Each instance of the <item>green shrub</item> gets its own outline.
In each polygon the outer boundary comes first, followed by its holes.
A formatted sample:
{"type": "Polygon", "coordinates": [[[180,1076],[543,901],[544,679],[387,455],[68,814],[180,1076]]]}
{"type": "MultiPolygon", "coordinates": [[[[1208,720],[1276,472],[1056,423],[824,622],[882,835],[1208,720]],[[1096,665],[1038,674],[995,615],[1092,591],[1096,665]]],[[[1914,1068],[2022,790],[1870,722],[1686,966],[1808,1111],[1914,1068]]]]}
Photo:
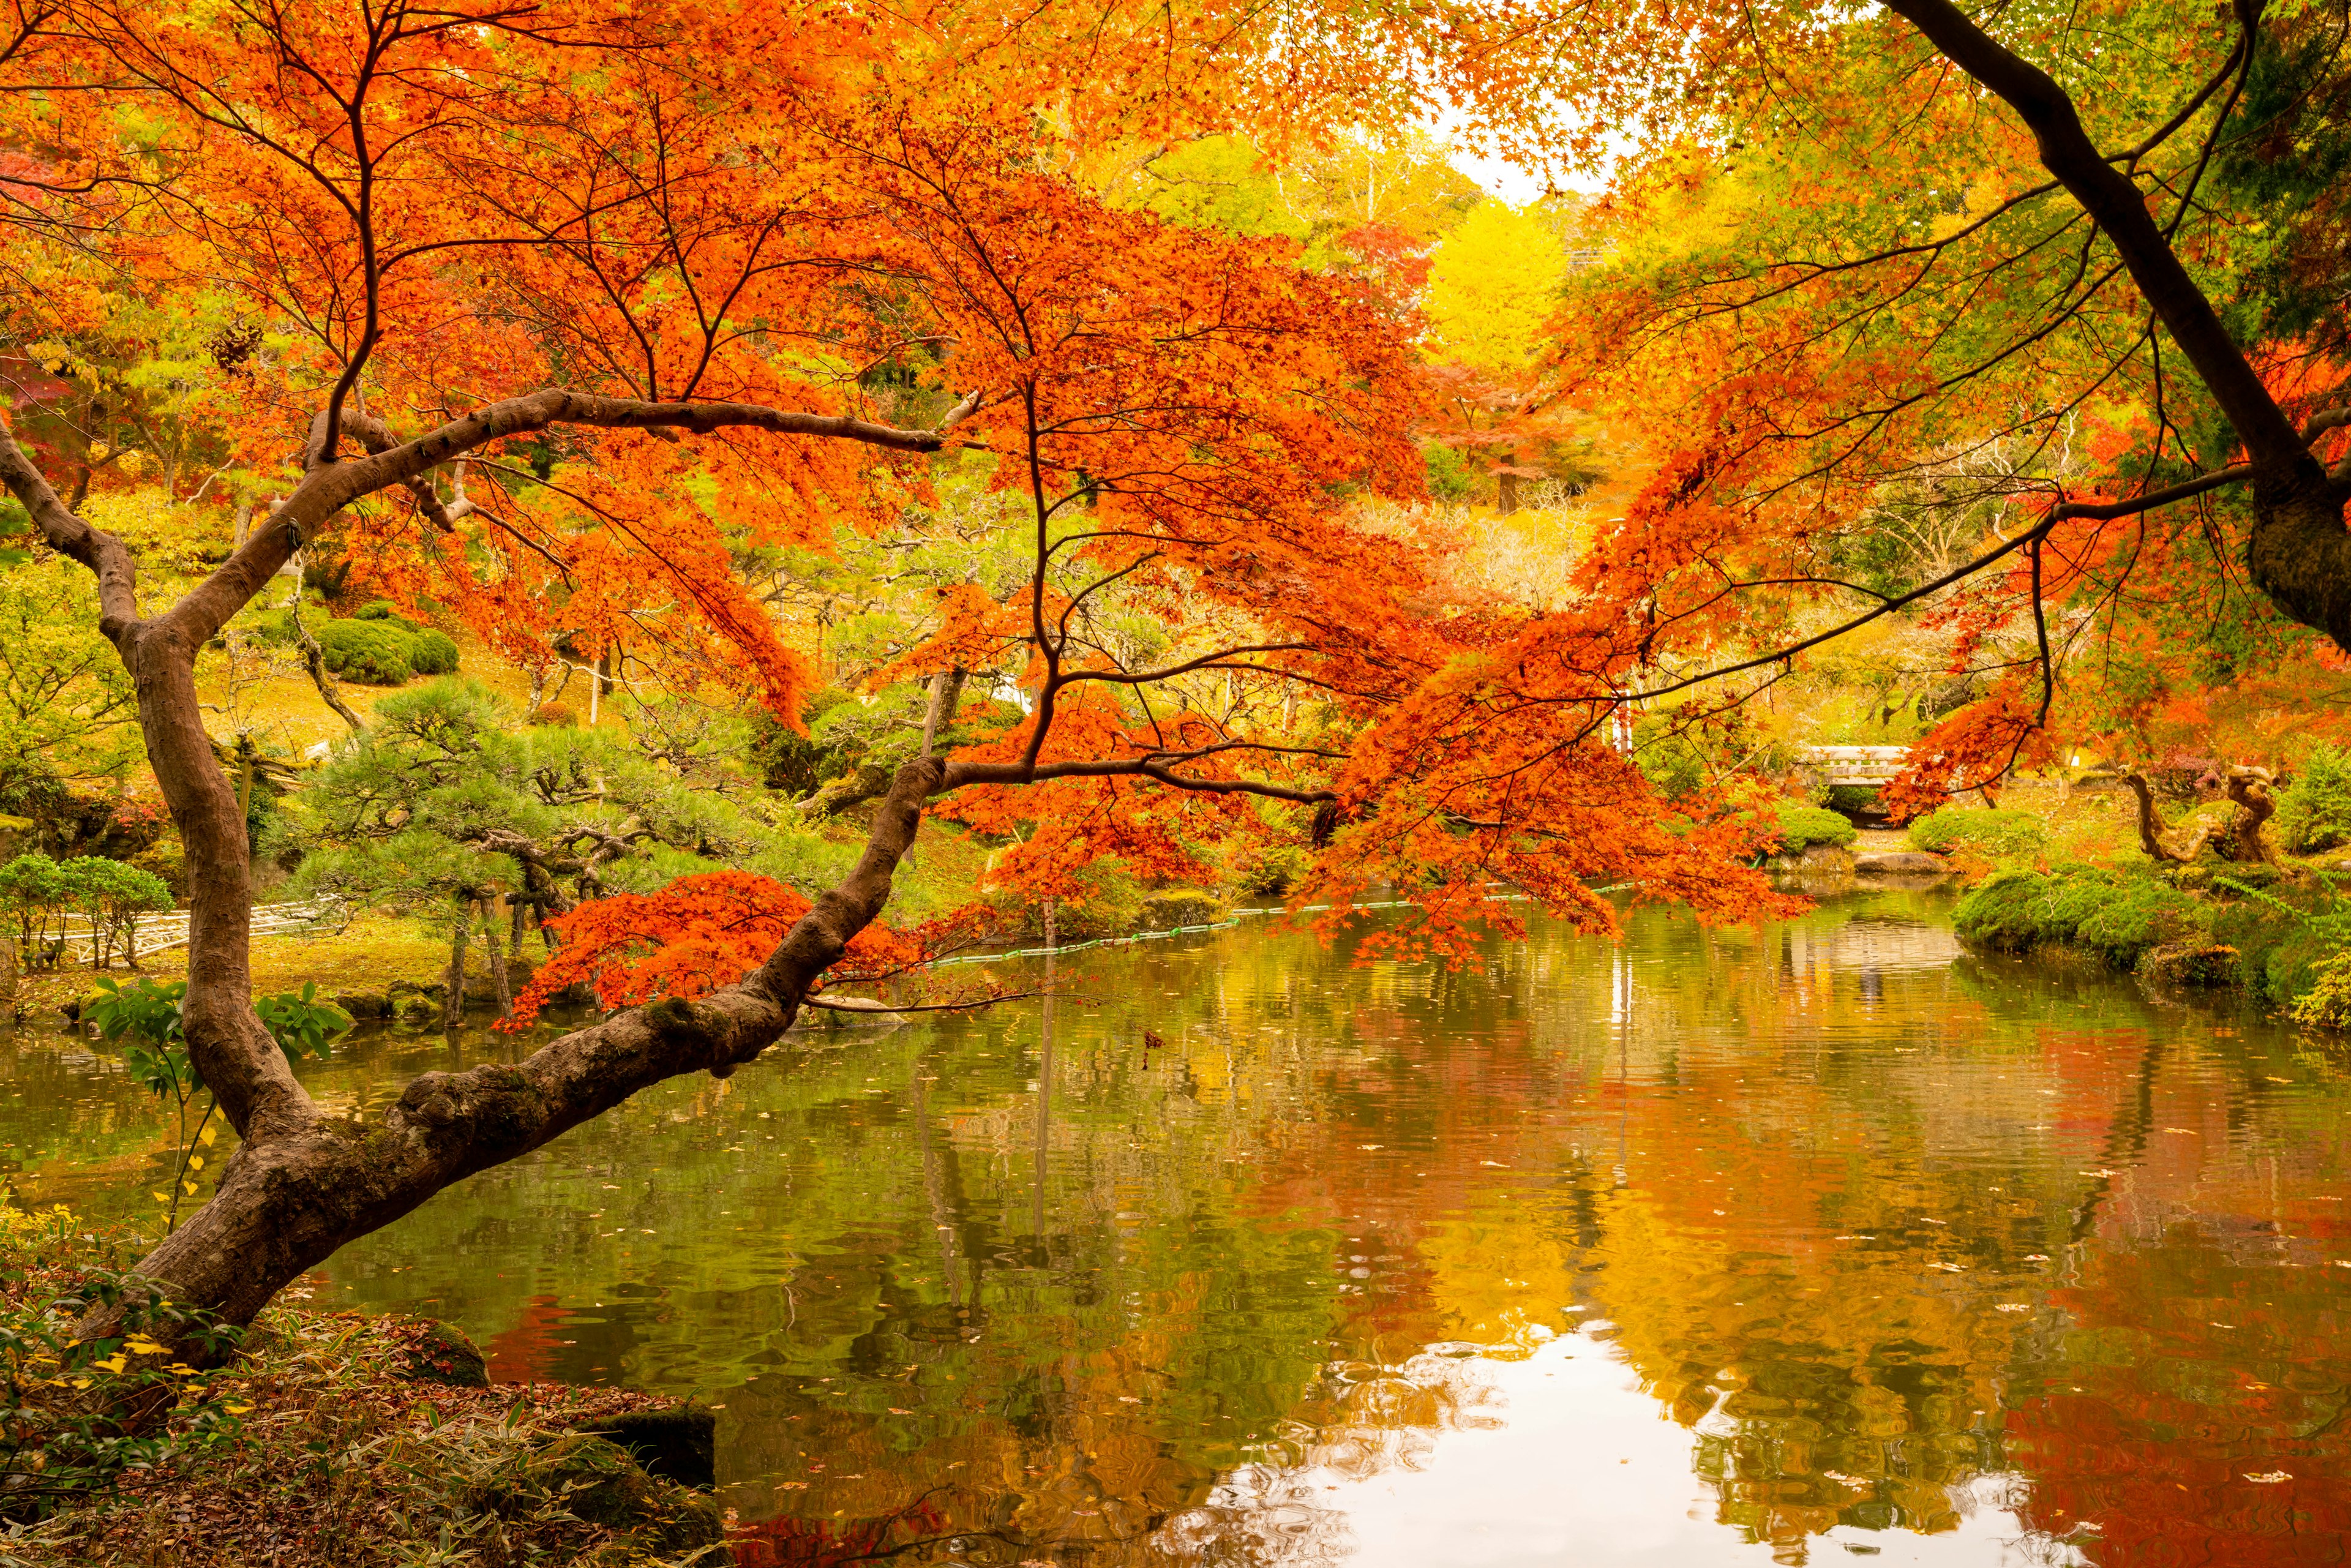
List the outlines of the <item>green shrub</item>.
{"type": "Polygon", "coordinates": [[[352,612],[351,619],[391,624],[404,632],[413,633],[425,630],[420,623],[399,614],[395,606],[386,600],[376,600],[369,602],[352,612]]]}
{"type": "Polygon", "coordinates": [[[2281,847],[2293,853],[2310,853],[2338,847],[2351,841],[2351,754],[2323,744],[2310,754],[2280,795],[2273,826],[2281,847]]]}
{"type": "Polygon", "coordinates": [[[1841,813],[1824,808],[1782,804],[1778,812],[1782,851],[1797,852],[1813,843],[1842,847],[1852,843],[1857,836],[1857,828],[1841,813]]]}
{"type": "Polygon", "coordinates": [[[382,621],[329,620],[316,633],[329,668],[345,679],[363,684],[395,685],[403,685],[414,672],[409,660],[410,636],[401,629],[382,621]]]}
{"type": "Polygon", "coordinates": [[[1879,789],[1876,786],[1834,785],[1828,789],[1823,804],[1829,810],[1842,814],[1850,813],[1876,812],[1879,809],[1879,789]]]}
{"type": "Polygon", "coordinates": [[[2040,819],[2023,811],[1999,810],[1965,810],[1946,807],[1913,821],[1907,833],[1913,849],[1945,854],[1963,846],[1994,857],[2027,854],[2045,847],[2048,840],[2047,829],[2040,819]]]}
{"type": "Polygon", "coordinates": [[[411,635],[407,657],[411,667],[417,674],[434,675],[453,674],[458,670],[460,654],[455,642],[441,631],[428,628],[411,635]]]}
{"type": "Polygon", "coordinates": [[[1428,488],[1432,497],[1441,501],[1459,502],[1472,499],[1484,490],[1483,476],[1475,471],[1461,452],[1455,448],[1431,442],[1421,446],[1421,454],[1426,465],[1428,488]]]}
{"type": "Polygon", "coordinates": [[[2296,1021],[2306,1026],[2340,1030],[2351,1029],[2351,951],[2335,955],[2314,967],[2311,988],[2295,999],[2291,1014],[2296,1021]]]}

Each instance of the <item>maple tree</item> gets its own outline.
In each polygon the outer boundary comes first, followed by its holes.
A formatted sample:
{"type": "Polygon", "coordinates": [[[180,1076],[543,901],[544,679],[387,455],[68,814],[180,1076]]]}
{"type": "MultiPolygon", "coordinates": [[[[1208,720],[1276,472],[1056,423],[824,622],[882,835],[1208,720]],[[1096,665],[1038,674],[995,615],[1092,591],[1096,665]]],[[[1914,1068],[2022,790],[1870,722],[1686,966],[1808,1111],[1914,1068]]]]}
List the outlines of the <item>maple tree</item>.
{"type": "MultiPolygon", "coordinates": [[[[468,1175],[527,1152],[667,1076],[734,1071],[778,1038],[826,976],[901,949],[874,925],[927,809],[1021,837],[995,882],[1011,898],[1053,897],[1085,858],[1112,852],[1161,873],[1189,864],[1201,822],[1310,841],[1322,852],[1310,888],[1332,902],[1392,881],[1423,889],[1424,918],[1383,936],[1389,946],[1461,956],[1498,878],[1604,928],[1614,882],[1722,917],[1774,906],[1761,877],[1737,864],[1770,831],[1713,794],[1663,805],[1597,735],[1606,699],[1496,706],[1520,611],[1450,591],[1427,538],[1351,500],[1413,489],[1417,391],[1405,324],[1374,277],[1302,266],[1293,240],[1229,236],[1112,204],[1068,172],[1067,151],[1251,115],[1272,136],[1343,104],[1393,122],[1405,89],[1489,78],[1496,103],[1529,83],[1464,61],[1435,18],[1331,13],[1311,50],[1282,50],[1223,11],[881,16],[782,3],[658,16],[590,7],[316,4],[139,15],[101,2],[19,10],[0,68],[15,265],[42,286],[11,303],[20,340],[98,336],[120,288],[225,319],[218,352],[190,371],[222,488],[219,530],[160,610],[138,538],[97,526],[49,478],[62,447],[0,440],[0,473],[45,547],[95,574],[99,624],[135,684],[147,759],[188,852],[191,917],[184,1030],[191,1056],[243,1141],[212,1200],[141,1264],[191,1301],[244,1322],[288,1279],[468,1175]],[[824,548],[840,520],[880,535],[930,497],[940,468],[976,462],[1024,545],[1011,582],[957,581],[872,679],[930,692],[922,747],[892,772],[855,863],[812,900],[723,872],[581,920],[581,962],[621,957],[612,999],[649,998],[504,1065],[422,1074],[365,1125],[320,1108],[252,1011],[248,816],[202,724],[195,656],[286,568],[331,559],[345,594],[445,606],[511,660],[615,670],[618,649],[676,682],[746,688],[792,727],[817,672],[736,566],[824,548]],[[590,928],[632,910],[665,938],[650,968],[590,928]],[[953,721],[973,685],[1020,693],[964,746],[953,721]]],[[[506,786],[487,778],[425,782],[445,826],[506,786]]]]}
{"type": "Polygon", "coordinates": [[[2339,292],[2322,256],[2336,209],[2311,193],[2340,148],[2341,8],[2103,6],[2091,13],[1979,12],[1941,0],[1902,0],[1876,13],[1829,19],[1804,8],[1675,12],[1693,31],[1679,68],[1601,85],[1590,74],[1616,40],[1666,25],[1664,7],[1635,7],[1559,38],[1581,68],[1562,73],[1562,95],[1625,133],[1633,146],[1596,220],[1614,247],[1607,264],[1576,276],[1557,322],[1558,374],[1642,447],[1655,472],[1620,525],[1600,535],[1579,587],[1592,606],[1561,629],[1572,643],[1596,619],[1644,622],[1643,685],[1671,695],[1690,682],[1750,695],[1823,642],[1891,615],[1944,633],[1949,671],[1970,690],[1917,743],[1918,770],[1889,800],[1913,810],[2080,745],[2126,759],[2278,742],[2220,716],[2262,708],[2258,694],[2333,687],[2351,630],[2339,292]],[[2116,36],[2143,43],[2123,62],[2107,47],[2116,36]]]}

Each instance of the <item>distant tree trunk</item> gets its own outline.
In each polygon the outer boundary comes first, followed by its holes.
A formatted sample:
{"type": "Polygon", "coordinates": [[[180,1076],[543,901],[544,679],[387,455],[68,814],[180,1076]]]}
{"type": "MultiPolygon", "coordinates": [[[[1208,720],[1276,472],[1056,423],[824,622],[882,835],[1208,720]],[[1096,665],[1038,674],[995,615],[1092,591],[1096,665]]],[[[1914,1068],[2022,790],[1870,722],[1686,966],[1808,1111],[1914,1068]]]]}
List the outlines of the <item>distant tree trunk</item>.
{"type": "MultiPolygon", "coordinates": [[[[1515,514],[1520,507],[1520,476],[1507,468],[1498,474],[1499,510],[1501,515],[1508,516],[1515,514]]],[[[1509,455],[1509,461],[1515,465],[1515,453],[1509,455]]]]}
{"type": "Polygon", "coordinates": [[[502,1019],[511,1011],[512,998],[507,963],[496,925],[495,898],[485,898],[481,903],[483,937],[498,1018],[502,1019]]]}
{"type": "Polygon", "coordinates": [[[457,901],[455,916],[452,924],[452,948],[445,980],[444,1015],[446,1022],[453,1024],[462,1021],[465,1012],[465,958],[468,936],[470,903],[461,895],[457,901]]]}

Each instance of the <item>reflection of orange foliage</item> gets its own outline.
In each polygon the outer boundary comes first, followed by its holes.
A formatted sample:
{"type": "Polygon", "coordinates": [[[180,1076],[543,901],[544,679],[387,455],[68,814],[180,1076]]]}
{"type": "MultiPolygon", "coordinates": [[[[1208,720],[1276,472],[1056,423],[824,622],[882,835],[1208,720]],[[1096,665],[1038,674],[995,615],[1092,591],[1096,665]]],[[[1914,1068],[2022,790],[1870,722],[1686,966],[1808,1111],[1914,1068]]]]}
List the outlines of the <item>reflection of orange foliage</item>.
{"type": "Polygon", "coordinates": [[[494,1383],[533,1382],[546,1376],[551,1371],[566,1312],[558,1297],[539,1294],[529,1299],[514,1326],[492,1337],[484,1349],[490,1380],[494,1383]]]}
{"type": "Polygon", "coordinates": [[[2061,1539],[2085,1524],[2097,1527],[2096,1562],[2110,1568],[2158,1564],[2270,1565],[2338,1562],[2351,1530],[2351,1433],[2340,1420],[2351,1364],[2333,1327],[2346,1302],[2343,1283],[2330,1270],[2241,1262],[2197,1234],[2179,1233],[2153,1250],[2096,1254],[2084,1283],[2056,1295],[2098,1353],[2072,1361],[2060,1372],[2064,1385],[2012,1407],[2006,1421],[2009,1451],[2035,1480],[2025,1519],[2061,1539]]]}
{"type": "Polygon", "coordinates": [[[928,1503],[918,1503],[893,1516],[837,1524],[828,1520],[783,1516],[736,1526],[727,1542],[739,1568],[835,1568],[892,1555],[914,1541],[938,1536],[947,1530],[946,1518],[928,1503]]]}

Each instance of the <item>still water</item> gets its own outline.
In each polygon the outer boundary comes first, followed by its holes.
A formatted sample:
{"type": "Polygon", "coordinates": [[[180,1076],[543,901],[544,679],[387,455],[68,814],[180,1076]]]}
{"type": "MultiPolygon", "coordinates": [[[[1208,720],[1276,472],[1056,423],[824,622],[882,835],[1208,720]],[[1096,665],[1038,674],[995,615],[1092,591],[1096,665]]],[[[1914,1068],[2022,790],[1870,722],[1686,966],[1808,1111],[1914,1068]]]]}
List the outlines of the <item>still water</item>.
{"type": "MultiPolygon", "coordinates": [[[[1663,911],[1636,914],[1621,946],[1541,925],[1473,972],[1374,962],[1260,925],[1061,959],[1062,998],[901,1028],[799,1037],[732,1080],[674,1082],[336,1256],[308,1284],[312,1303],[441,1315],[485,1344],[497,1378],[611,1381],[700,1396],[717,1409],[723,1495],[754,1528],[747,1563],[1204,1564],[1499,1568],[1877,1561],[1941,1564],[2306,1564],[2351,1556],[2350,1058],[2251,1014],[2157,1004],[2126,983],[1965,955],[1931,894],[1888,894],[1835,902],[1785,925],[1710,932],[1663,911]]],[[[116,1067],[63,1035],[0,1040],[0,1138],[16,1201],[130,1211],[162,1156],[157,1119],[116,1067]]],[[[517,1052],[513,1041],[435,1034],[362,1038],[309,1075],[322,1101],[379,1109],[412,1072],[517,1052]]]]}

